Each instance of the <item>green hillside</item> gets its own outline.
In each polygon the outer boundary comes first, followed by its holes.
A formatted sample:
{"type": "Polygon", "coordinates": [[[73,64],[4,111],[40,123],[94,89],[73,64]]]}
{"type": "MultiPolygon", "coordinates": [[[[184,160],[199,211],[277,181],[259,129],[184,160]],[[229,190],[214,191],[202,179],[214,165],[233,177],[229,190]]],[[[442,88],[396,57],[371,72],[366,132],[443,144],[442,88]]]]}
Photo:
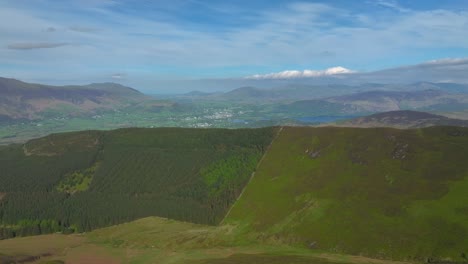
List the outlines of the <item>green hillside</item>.
{"type": "Polygon", "coordinates": [[[256,234],[259,240],[269,243],[284,243],[301,247],[315,248],[332,252],[392,259],[420,260],[430,258],[440,259],[447,257],[460,260],[468,253],[468,162],[468,129],[449,127],[439,127],[415,130],[336,128],[285,128],[276,140],[260,165],[254,177],[223,223],[237,225],[248,234],[256,234]]]}
{"type": "Polygon", "coordinates": [[[250,177],[263,153],[275,134],[275,128],[234,130],[212,129],[186,129],[162,128],[158,129],[124,129],[107,132],[92,131],[58,134],[30,141],[24,145],[12,145],[0,148],[0,238],[56,232],[79,232],[129,221],[148,216],[160,216],[197,223],[212,224],[219,223],[250,177]]]}
{"type": "Polygon", "coordinates": [[[468,128],[436,127],[411,130],[380,128],[372,129],[327,127],[315,128],[276,128],[232,130],[214,129],[124,129],[107,132],[94,131],[59,134],[31,141],[24,145],[13,145],[0,147],[0,213],[2,238],[60,231],[64,233],[87,231],[112,225],[83,235],[51,236],[51,241],[59,241],[56,247],[37,251],[44,236],[0,240],[0,260],[38,255],[41,259],[75,260],[84,254],[134,263],[162,262],[167,263],[315,263],[329,262],[352,263],[386,263],[375,259],[416,261],[441,260],[464,261],[468,252],[468,128]],[[158,216],[173,219],[148,218],[125,224],[119,224],[148,216],[158,216]]]}

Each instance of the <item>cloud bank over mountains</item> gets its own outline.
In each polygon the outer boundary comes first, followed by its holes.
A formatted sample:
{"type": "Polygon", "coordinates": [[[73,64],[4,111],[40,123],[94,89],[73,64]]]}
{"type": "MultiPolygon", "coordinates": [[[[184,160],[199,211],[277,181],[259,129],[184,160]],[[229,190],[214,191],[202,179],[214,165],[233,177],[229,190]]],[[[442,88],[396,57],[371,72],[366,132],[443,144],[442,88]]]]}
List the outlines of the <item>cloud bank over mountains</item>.
{"type": "Polygon", "coordinates": [[[275,73],[263,74],[255,74],[244,78],[250,80],[286,80],[301,79],[304,81],[316,81],[325,80],[330,81],[334,80],[338,81],[355,82],[382,82],[399,83],[425,81],[436,82],[453,82],[468,83],[468,58],[443,58],[445,59],[433,60],[413,65],[408,65],[380,70],[376,71],[362,72],[352,70],[339,66],[330,68],[323,70],[288,70],[275,73]]]}
{"type": "MultiPolygon", "coordinates": [[[[217,91],[225,91],[245,86],[251,86],[259,88],[267,88],[300,85],[319,85],[326,89],[328,84],[359,85],[369,83],[398,84],[408,84],[420,82],[449,83],[455,83],[468,84],[468,58],[445,58],[447,59],[433,60],[412,65],[391,68],[375,71],[362,72],[336,67],[320,71],[312,71],[315,73],[309,75],[305,74],[306,70],[300,70],[286,71],[262,75],[258,74],[247,77],[231,78],[196,79],[186,80],[161,80],[153,82],[154,91],[165,93],[178,92],[187,92],[195,90],[212,92],[217,91]],[[253,79],[252,76],[258,76],[253,79]]],[[[137,84],[133,87],[138,88],[142,87],[137,84]]]]}
{"type": "Polygon", "coordinates": [[[280,72],[275,73],[263,74],[257,74],[250,76],[246,77],[246,79],[283,79],[304,78],[319,77],[345,74],[354,73],[352,70],[339,66],[321,70],[305,70],[301,71],[297,70],[288,70],[280,72]]]}
{"type": "Polygon", "coordinates": [[[446,59],[433,60],[414,65],[404,66],[354,75],[351,80],[359,82],[372,82],[395,83],[406,83],[423,81],[432,82],[468,83],[468,58],[444,58],[446,59]]]}

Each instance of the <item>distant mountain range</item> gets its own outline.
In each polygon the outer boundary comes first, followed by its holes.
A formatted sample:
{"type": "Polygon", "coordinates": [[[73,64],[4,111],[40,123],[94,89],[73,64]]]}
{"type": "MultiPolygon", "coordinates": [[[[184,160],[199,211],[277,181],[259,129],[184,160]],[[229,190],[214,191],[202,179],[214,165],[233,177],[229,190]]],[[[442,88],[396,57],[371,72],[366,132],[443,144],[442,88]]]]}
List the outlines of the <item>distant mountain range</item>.
{"type": "MultiPolygon", "coordinates": [[[[437,83],[420,82],[409,84],[375,84],[371,83],[354,86],[338,84],[318,85],[309,85],[291,84],[267,89],[250,86],[242,87],[222,93],[208,93],[197,91],[193,91],[177,97],[190,97],[202,100],[227,100],[225,101],[235,100],[245,102],[291,102],[301,100],[308,100],[323,99],[345,95],[356,94],[363,94],[359,97],[366,96],[387,96],[406,97],[412,95],[395,95],[398,93],[408,93],[424,91],[438,91],[445,94],[468,94],[468,85],[464,84],[444,83],[437,83]],[[388,92],[388,94],[384,93],[380,94],[375,94],[378,92],[388,92]],[[364,94],[367,92],[372,92],[369,94],[364,94]]],[[[417,92],[414,96],[418,96],[417,92]]]]}
{"type": "Polygon", "coordinates": [[[255,108],[251,111],[256,111],[258,118],[271,119],[278,118],[283,119],[288,118],[293,119],[314,116],[359,116],[382,112],[405,110],[411,110],[435,112],[453,112],[468,109],[468,84],[430,83],[424,82],[409,84],[374,84],[370,83],[357,86],[351,86],[338,84],[320,85],[308,85],[292,84],[268,89],[252,87],[241,87],[227,92],[210,93],[195,91],[183,95],[166,96],[164,101],[158,100],[129,87],[114,83],[99,83],[79,86],[79,85],[56,86],[27,83],[13,79],[0,78],[0,121],[23,120],[38,120],[46,118],[84,116],[88,117],[110,111],[119,111],[125,109],[139,115],[143,113],[149,114],[166,110],[186,113],[189,118],[193,115],[194,107],[205,108],[204,102],[217,102],[219,106],[240,104],[255,108]]]}
{"type": "Polygon", "coordinates": [[[368,116],[353,119],[344,121],[338,123],[339,126],[354,127],[382,127],[405,128],[420,128],[434,126],[449,126],[468,127],[468,120],[464,120],[454,119],[439,115],[424,112],[406,110],[402,111],[393,111],[375,114],[368,116]]]}
{"type": "Polygon", "coordinates": [[[464,84],[419,82],[411,84],[376,84],[370,83],[357,86],[352,86],[335,84],[325,85],[290,85],[268,89],[254,87],[250,86],[242,87],[223,93],[214,93],[192,92],[172,99],[189,99],[193,101],[219,101],[223,102],[253,104],[259,105],[268,104],[274,105],[272,111],[291,117],[302,117],[322,115],[366,115],[381,112],[404,110],[412,110],[436,112],[452,112],[468,109],[468,85],[464,84]]]}
{"type": "Polygon", "coordinates": [[[455,94],[440,90],[420,90],[416,91],[367,91],[338,96],[319,99],[302,100],[280,105],[276,107],[276,111],[281,112],[289,113],[293,116],[313,116],[318,114],[323,115],[367,115],[380,112],[396,111],[401,110],[411,110],[437,112],[441,112],[458,111],[468,109],[468,94],[455,94]]]}
{"type": "Polygon", "coordinates": [[[369,91],[347,95],[340,96],[326,99],[327,102],[336,103],[347,106],[354,112],[376,112],[400,110],[425,109],[431,107],[442,108],[449,105],[454,106],[458,105],[462,108],[467,108],[468,104],[468,94],[453,94],[440,89],[426,89],[428,90],[406,91],[369,91]]]}
{"type": "Polygon", "coordinates": [[[147,99],[147,96],[132,88],[113,83],[98,83],[80,86],[76,85],[62,86],[54,86],[48,85],[27,83],[13,79],[4,78],[0,78],[0,121],[19,119],[34,119],[49,115],[77,115],[89,113],[94,113],[103,110],[109,110],[124,107],[141,101],[147,99]]]}
{"type": "Polygon", "coordinates": [[[318,98],[343,94],[347,94],[356,91],[356,87],[352,87],[343,85],[326,85],[320,86],[298,85],[289,85],[287,86],[283,86],[270,89],[263,89],[252,87],[242,87],[219,95],[213,96],[221,99],[230,100],[253,101],[293,101],[310,98],[318,98]]]}
{"type": "MultiPolygon", "coordinates": [[[[216,93],[204,94],[199,92],[196,99],[202,100],[229,101],[236,101],[246,103],[256,103],[289,102],[306,99],[313,99],[339,95],[352,93],[357,91],[358,87],[355,87],[343,85],[325,85],[317,86],[293,84],[295,85],[288,85],[266,89],[250,86],[241,87],[224,93],[216,93]]],[[[193,95],[193,92],[184,95],[193,95]]]]}

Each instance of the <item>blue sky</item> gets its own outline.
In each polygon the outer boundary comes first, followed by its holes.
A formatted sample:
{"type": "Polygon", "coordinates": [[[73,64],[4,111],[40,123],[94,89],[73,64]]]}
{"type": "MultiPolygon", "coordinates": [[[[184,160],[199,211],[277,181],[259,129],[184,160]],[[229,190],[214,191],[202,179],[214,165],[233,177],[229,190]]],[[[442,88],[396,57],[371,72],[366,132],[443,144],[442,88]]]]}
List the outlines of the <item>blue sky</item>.
{"type": "Polygon", "coordinates": [[[347,0],[317,1],[243,0],[237,1],[185,0],[4,0],[0,3],[0,75],[30,81],[62,84],[116,81],[150,90],[157,81],[215,78],[241,78],[285,71],[299,71],[310,70],[322,74],[325,69],[340,66],[355,72],[369,72],[447,58],[468,58],[468,0],[373,0],[351,1],[347,0]]]}

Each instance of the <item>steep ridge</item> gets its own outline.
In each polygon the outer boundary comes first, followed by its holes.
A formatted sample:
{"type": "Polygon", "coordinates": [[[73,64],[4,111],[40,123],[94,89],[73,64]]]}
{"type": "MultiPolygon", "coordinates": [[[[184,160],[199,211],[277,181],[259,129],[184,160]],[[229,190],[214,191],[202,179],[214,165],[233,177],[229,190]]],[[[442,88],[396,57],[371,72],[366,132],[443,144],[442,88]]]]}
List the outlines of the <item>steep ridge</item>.
{"type": "Polygon", "coordinates": [[[247,234],[257,234],[257,239],[266,243],[282,243],[303,247],[315,248],[331,252],[361,255],[390,259],[422,260],[428,258],[442,259],[447,258],[458,259],[466,252],[468,243],[468,216],[467,212],[468,165],[465,158],[468,154],[468,129],[452,127],[437,127],[414,130],[340,128],[295,128],[287,127],[275,141],[242,196],[234,205],[223,223],[242,227],[247,234]]]}

